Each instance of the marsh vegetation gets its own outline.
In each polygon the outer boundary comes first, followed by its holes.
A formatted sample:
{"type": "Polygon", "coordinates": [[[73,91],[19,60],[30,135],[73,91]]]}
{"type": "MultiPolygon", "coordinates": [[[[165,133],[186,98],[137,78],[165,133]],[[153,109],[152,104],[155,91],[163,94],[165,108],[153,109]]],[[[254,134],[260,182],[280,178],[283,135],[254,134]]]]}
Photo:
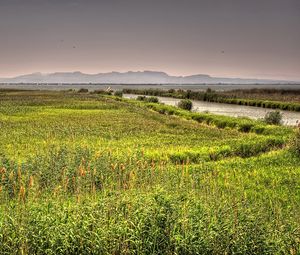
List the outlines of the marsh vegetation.
{"type": "Polygon", "coordinates": [[[197,113],[147,100],[131,100],[99,93],[20,91],[1,91],[0,99],[0,254],[299,254],[300,234],[300,156],[294,151],[299,151],[299,135],[294,128],[273,125],[249,119],[215,115],[208,113],[197,113]]]}
{"type": "Polygon", "coordinates": [[[148,95],[166,97],[170,97],[182,99],[190,99],[203,101],[208,102],[213,102],[231,104],[250,106],[260,107],[265,108],[286,110],[300,112],[300,90],[284,90],[266,89],[240,90],[236,90],[224,92],[216,91],[210,88],[207,88],[206,91],[197,91],[178,89],[177,90],[173,89],[166,90],[156,89],[123,89],[123,93],[131,94],[148,95]]]}

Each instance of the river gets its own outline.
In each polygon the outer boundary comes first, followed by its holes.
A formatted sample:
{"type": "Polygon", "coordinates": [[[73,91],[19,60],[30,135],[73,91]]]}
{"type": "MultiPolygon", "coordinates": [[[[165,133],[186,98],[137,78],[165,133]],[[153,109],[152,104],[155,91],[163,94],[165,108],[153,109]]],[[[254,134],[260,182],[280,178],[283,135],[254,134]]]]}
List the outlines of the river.
{"type": "MultiPolygon", "coordinates": [[[[267,112],[274,111],[274,109],[263,108],[259,107],[247,106],[220,103],[206,102],[202,101],[192,100],[193,104],[193,111],[198,112],[205,112],[207,111],[211,113],[216,114],[235,117],[248,117],[254,119],[259,119],[264,118],[267,112]]],[[[300,120],[300,112],[284,111],[280,111],[283,115],[283,125],[296,125],[297,120],[300,120]]],[[[176,106],[180,100],[175,98],[165,97],[158,97],[160,102],[169,105],[176,106]]],[[[134,99],[139,95],[127,94],[123,94],[124,98],[134,99]]]]}

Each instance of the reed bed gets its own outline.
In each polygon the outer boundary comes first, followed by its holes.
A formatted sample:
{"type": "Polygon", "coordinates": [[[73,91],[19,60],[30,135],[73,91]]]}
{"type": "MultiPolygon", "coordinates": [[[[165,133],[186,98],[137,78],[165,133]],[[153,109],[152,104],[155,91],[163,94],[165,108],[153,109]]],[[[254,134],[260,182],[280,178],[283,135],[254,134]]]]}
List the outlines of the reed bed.
{"type": "MultiPolygon", "coordinates": [[[[164,106],[158,104],[140,103],[100,95],[69,92],[8,92],[0,94],[0,254],[300,254],[300,159],[289,147],[289,140],[295,131],[291,128],[271,127],[265,124],[263,132],[244,131],[236,126],[219,126],[212,122],[200,122],[181,109],[179,114],[167,114],[154,110],[164,106]]],[[[255,127],[261,123],[251,121],[255,127]]],[[[223,117],[212,116],[216,120],[223,117]]]]}

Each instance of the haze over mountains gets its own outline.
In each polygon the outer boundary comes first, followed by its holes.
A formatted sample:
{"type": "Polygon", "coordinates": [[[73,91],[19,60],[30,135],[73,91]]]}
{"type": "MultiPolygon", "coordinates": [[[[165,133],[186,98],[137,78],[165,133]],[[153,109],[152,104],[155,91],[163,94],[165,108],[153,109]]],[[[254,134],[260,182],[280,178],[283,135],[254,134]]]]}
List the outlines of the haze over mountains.
{"type": "Polygon", "coordinates": [[[0,83],[76,83],[90,83],[125,84],[204,84],[215,84],[219,83],[232,84],[251,84],[256,83],[260,84],[285,83],[296,83],[296,81],[270,80],[264,79],[254,79],[232,78],[213,77],[205,74],[199,74],[187,76],[171,76],[164,72],[152,71],[138,71],[136,72],[130,71],[122,73],[120,72],[115,72],[92,74],[87,74],[80,72],[60,72],[44,74],[42,73],[35,73],[9,78],[0,78],[0,83]]]}

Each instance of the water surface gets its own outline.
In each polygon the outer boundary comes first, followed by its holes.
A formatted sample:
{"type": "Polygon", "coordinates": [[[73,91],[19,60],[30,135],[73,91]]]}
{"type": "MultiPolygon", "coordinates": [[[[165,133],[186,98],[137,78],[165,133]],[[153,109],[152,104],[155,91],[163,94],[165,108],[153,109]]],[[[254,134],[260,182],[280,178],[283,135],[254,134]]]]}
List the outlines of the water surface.
{"type": "MultiPolygon", "coordinates": [[[[275,109],[262,108],[260,107],[246,106],[231,104],[208,102],[194,100],[190,100],[193,102],[193,111],[198,112],[209,112],[215,114],[236,117],[248,117],[254,119],[258,119],[263,118],[269,112],[275,109]]],[[[296,125],[297,120],[300,120],[300,112],[284,111],[280,111],[283,115],[283,125],[296,125]]],[[[158,97],[160,102],[169,105],[176,106],[180,100],[175,98],[165,97],[158,97]]],[[[139,95],[128,94],[124,94],[124,97],[134,99],[139,95]]]]}

